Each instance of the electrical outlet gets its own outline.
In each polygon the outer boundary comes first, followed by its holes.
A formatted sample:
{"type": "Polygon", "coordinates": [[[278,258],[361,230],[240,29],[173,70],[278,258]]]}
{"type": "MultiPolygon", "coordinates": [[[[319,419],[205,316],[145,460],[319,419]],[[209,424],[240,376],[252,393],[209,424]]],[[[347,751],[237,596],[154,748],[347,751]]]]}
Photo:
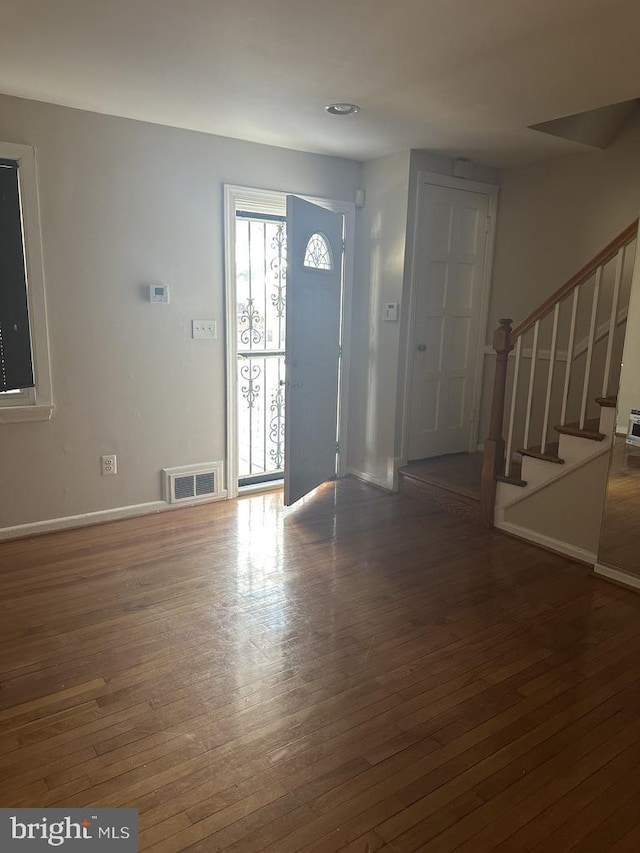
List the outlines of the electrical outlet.
{"type": "Polygon", "coordinates": [[[117,456],[114,454],[110,455],[105,455],[101,456],[101,472],[103,476],[113,475],[117,474],[117,456]]]}

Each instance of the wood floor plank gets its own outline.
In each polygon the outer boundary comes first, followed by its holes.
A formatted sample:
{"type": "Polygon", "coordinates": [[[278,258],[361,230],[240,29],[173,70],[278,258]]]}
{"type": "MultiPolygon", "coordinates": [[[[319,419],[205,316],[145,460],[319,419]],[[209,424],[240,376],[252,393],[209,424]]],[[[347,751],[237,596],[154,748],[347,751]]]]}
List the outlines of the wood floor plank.
{"type": "Polygon", "coordinates": [[[585,567],[424,505],[347,479],[326,485],[301,505],[286,509],[276,493],[0,544],[0,806],[129,806],[140,810],[141,849],[155,853],[338,853],[481,851],[553,853],[638,850],[640,819],[634,808],[640,786],[640,596],[593,578],[585,567]]]}
{"type": "Polygon", "coordinates": [[[539,772],[526,777],[457,823],[453,828],[438,836],[430,845],[434,853],[457,850],[466,853],[480,853],[494,846],[561,796],[640,738],[640,724],[634,723],[611,736],[610,727],[605,724],[590,737],[585,739],[579,753],[580,759],[571,766],[574,756],[573,752],[565,751],[546,763],[539,772]],[[558,777],[558,766],[570,767],[558,777]]]}
{"type": "Polygon", "coordinates": [[[636,853],[640,848],[640,826],[636,823],[633,829],[632,829],[618,841],[609,847],[609,853],[636,853]]]}
{"type": "Polygon", "coordinates": [[[45,706],[53,705],[62,700],[80,695],[105,686],[105,681],[102,677],[92,681],[80,684],[70,688],[24,703],[6,708],[0,711],[0,721],[15,717],[29,711],[41,708],[45,706]]]}
{"type": "Polygon", "coordinates": [[[627,797],[637,796],[640,780],[629,777],[640,758],[640,748],[636,746],[615,758],[547,809],[536,819],[531,821],[495,849],[502,852],[519,849],[541,851],[550,849],[567,850],[592,829],[596,827],[623,803],[627,797]]]}

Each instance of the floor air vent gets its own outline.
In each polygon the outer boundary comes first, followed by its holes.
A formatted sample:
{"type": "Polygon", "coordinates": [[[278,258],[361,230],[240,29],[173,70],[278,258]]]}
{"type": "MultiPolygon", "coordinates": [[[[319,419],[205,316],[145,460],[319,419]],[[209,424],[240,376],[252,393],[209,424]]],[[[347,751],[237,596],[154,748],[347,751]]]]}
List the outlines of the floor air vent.
{"type": "Polygon", "coordinates": [[[163,469],[163,482],[164,500],[170,503],[193,503],[208,500],[222,499],[226,497],[226,491],[222,490],[222,478],[223,462],[214,462],[163,469]]]}

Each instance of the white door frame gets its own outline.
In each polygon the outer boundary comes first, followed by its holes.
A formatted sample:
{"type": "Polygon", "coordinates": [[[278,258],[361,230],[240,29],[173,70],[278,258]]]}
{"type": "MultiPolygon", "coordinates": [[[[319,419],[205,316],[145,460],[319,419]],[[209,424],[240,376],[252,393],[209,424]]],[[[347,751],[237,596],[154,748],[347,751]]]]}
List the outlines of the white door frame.
{"type": "Polygon", "coordinates": [[[236,319],[235,216],[237,209],[286,216],[286,196],[292,194],[330,210],[344,214],[345,220],[345,244],[342,316],[341,320],[342,352],[339,387],[339,445],[337,475],[342,478],[347,472],[346,455],[348,420],[348,391],[350,356],[350,337],[354,266],[355,232],[355,203],[314,197],[292,191],[265,190],[235,185],[224,185],[225,307],[226,395],[226,485],[229,499],[238,496],[237,371],[237,339],[230,331],[235,329],[236,319]]]}
{"type": "Polygon", "coordinates": [[[499,187],[494,184],[483,183],[419,170],[417,176],[418,185],[416,196],[412,249],[410,263],[408,297],[405,301],[408,314],[404,379],[401,389],[401,438],[400,457],[396,460],[399,468],[407,463],[410,421],[409,422],[414,354],[415,314],[417,294],[418,254],[420,250],[420,225],[424,194],[427,186],[437,186],[480,193],[488,196],[488,229],[486,233],[485,258],[481,286],[480,316],[474,375],[472,408],[475,415],[470,425],[468,448],[469,452],[478,450],[478,437],[487,327],[495,238],[498,197],[499,187]]]}

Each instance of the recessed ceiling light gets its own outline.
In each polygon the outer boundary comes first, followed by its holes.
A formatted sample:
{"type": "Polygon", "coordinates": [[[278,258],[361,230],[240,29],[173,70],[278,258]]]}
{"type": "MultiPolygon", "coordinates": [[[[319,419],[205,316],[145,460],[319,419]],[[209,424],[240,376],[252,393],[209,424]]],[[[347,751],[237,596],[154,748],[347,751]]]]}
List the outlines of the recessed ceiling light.
{"type": "Polygon", "coordinates": [[[360,106],[350,103],[335,103],[325,106],[325,111],[332,115],[343,116],[357,114],[360,110],[360,106]]]}

